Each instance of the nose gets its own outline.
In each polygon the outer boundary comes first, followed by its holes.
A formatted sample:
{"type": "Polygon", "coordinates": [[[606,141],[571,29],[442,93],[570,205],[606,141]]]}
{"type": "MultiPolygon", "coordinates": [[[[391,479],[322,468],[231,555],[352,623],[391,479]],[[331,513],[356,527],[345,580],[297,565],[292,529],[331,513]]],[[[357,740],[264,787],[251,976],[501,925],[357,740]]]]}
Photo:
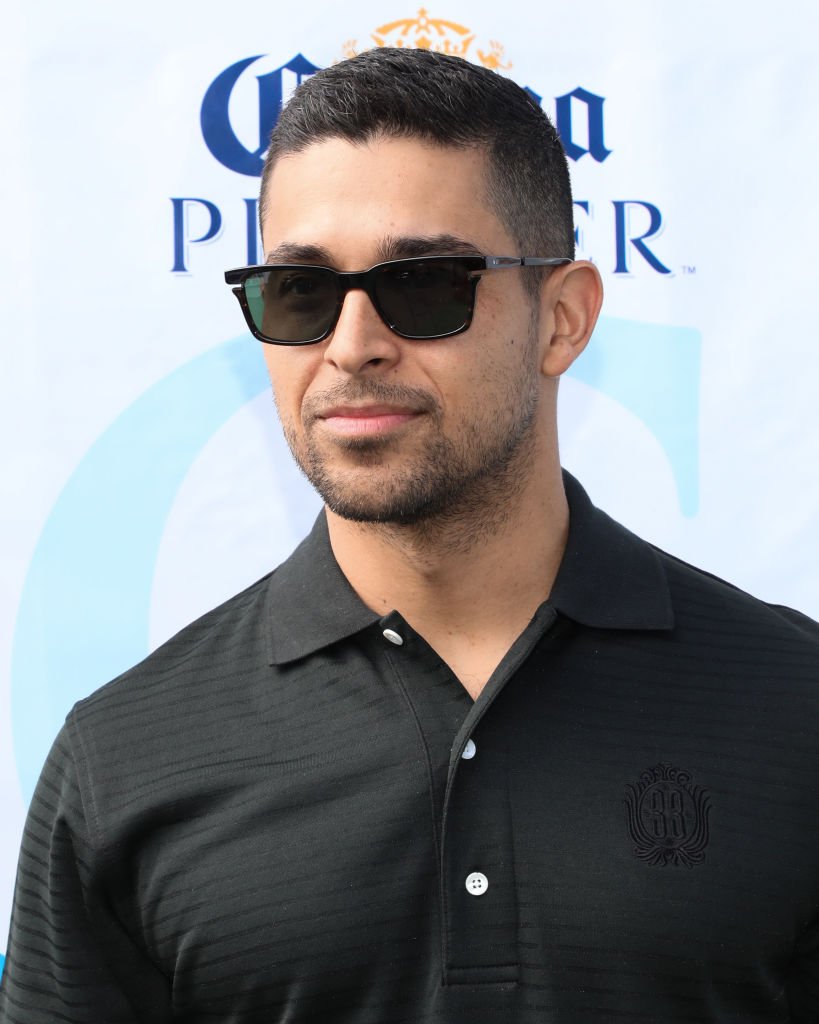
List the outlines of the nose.
{"type": "Polygon", "coordinates": [[[380,318],[367,294],[362,289],[352,289],[346,294],[337,324],[325,345],[324,359],[338,369],[350,375],[375,372],[384,372],[390,369],[399,361],[401,352],[401,341],[380,318]]]}

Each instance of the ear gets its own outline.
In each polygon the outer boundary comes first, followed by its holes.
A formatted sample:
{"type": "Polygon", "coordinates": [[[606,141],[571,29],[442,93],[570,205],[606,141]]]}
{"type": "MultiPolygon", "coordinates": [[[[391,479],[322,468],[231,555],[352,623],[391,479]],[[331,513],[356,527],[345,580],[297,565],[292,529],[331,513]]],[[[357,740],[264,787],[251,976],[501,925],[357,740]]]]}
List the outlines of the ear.
{"type": "Polygon", "coordinates": [[[556,378],[563,374],[583,351],[592,333],[600,311],[603,297],[602,281],[596,266],[588,261],[576,261],[553,270],[543,285],[541,296],[540,325],[543,354],[541,369],[545,377],[556,378]]]}

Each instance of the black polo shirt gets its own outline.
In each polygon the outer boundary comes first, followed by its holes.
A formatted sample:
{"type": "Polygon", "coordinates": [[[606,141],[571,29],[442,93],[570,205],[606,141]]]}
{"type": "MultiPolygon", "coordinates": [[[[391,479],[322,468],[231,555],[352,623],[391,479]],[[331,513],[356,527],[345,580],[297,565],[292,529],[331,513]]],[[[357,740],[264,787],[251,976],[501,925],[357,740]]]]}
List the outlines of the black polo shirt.
{"type": "Polygon", "coordinates": [[[3,1024],[176,1022],[397,1024],[401,1022],[610,1024],[614,1022],[776,1024],[819,1021],[819,626],[796,613],[769,606],[656,550],[593,508],[577,483],[567,477],[571,521],[568,546],[553,590],[474,703],[447,667],[397,611],[381,618],[360,603],[332,557],[323,515],[307,540],[281,568],[183,631],[140,665],[73,708],[47,762],[26,824],[0,1010],[3,1024]]]}

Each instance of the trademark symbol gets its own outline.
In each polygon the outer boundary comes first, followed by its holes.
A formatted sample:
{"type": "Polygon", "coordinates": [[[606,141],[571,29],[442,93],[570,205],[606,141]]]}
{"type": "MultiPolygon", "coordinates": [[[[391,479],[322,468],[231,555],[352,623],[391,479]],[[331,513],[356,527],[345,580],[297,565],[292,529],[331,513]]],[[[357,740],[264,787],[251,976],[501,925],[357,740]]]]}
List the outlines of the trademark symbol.
{"type": "Polygon", "coordinates": [[[682,265],[682,273],[685,275],[692,275],[696,274],[697,270],[696,266],[690,265],[682,265]]]}

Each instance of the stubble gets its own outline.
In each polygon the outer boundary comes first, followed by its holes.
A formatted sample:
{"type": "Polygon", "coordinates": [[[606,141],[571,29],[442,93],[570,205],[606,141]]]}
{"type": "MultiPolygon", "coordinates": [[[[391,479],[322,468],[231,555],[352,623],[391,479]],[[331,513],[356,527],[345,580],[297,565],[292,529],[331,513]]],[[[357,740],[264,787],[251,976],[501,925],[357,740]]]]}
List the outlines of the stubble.
{"type": "Polygon", "coordinates": [[[406,539],[408,533],[429,540],[446,538],[449,547],[470,548],[499,527],[515,507],[531,470],[540,393],[534,366],[534,324],[518,372],[510,375],[508,366],[494,366],[487,391],[495,398],[448,434],[444,430],[442,410],[433,395],[423,390],[366,377],[344,381],[307,401],[302,411],[303,433],[300,438],[293,425],[282,421],[284,433],[297,464],[331,511],[349,521],[380,526],[384,534],[406,539]],[[367,401],[417,409],[426,420],[422,447],[412,447],[405,459],[398,460],[407,444],[402,435],[381,437],[358,436],[333,440],[331,447],[321,441],[316,425],[318,408],[367,401]]]}

